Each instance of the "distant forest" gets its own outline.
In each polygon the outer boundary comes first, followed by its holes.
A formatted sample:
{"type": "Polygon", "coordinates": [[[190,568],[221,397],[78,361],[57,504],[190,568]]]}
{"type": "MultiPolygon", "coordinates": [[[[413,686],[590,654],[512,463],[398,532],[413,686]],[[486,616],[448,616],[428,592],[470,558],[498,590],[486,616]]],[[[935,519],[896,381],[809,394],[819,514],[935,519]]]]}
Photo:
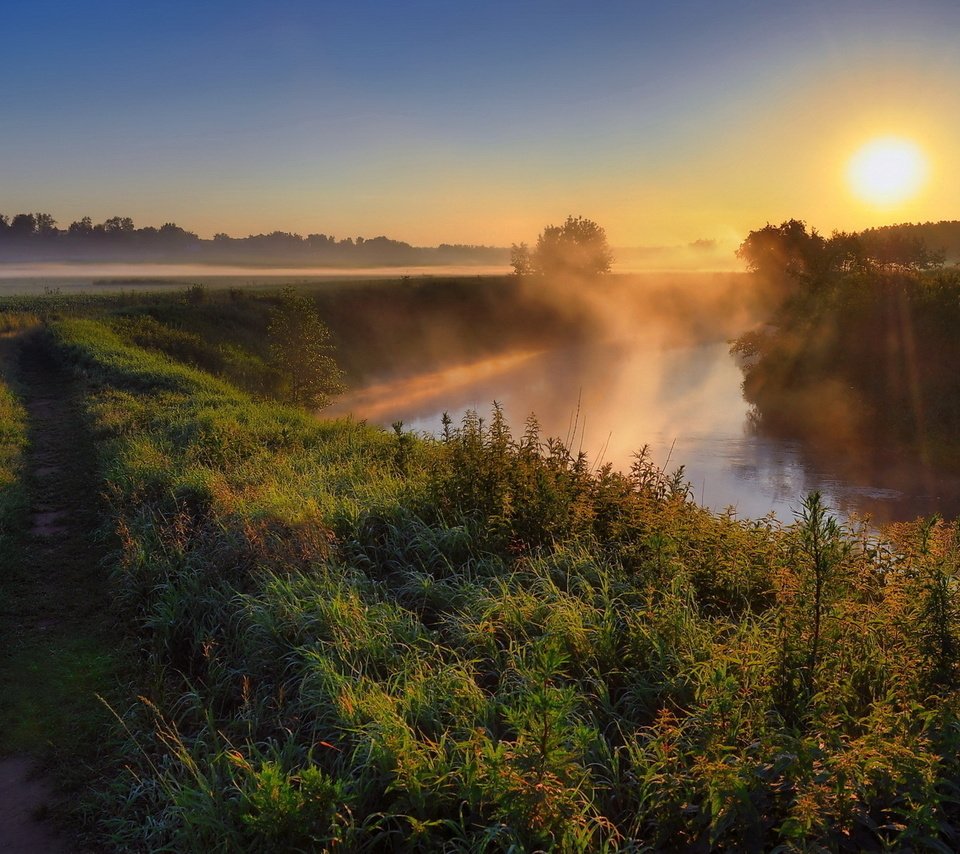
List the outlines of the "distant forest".
{"type": "Polygon", "coordinates": [[[79,261],[174,262],[357,267],[381,266],[471,264],[508,266],[510,248],[482,246],[442,244],[436,247],[418,247],[382,236],[337,238],[326,234],[297,234],[278,231],[239,238],[220,233],[207,240],[173,223],[137,228],[130,217],[112,217],[97,225],[87,216],[62,229],[49,213],[19,213],[11,216],[0,214],[0,262],[79,261]]]}
{"type": "MultiPolygon", "coordinates": [[[[304,235],[280,231],[237,238],[220,232],[208,240],[171,222],[158,227],[136,227],[132,218],[117,216],[96,224],[87,216],[62,229],[49,213],[19,213],[11,216],[0,214],[0,263],[111,261],[341,267],[459,265],[510,265],[510,247],[455,244],[441,244],[435,247],[419,247],[383,236],[338,238],[321,232],[304,235]]],[[[858,234],[866,245],[885,244],[923,245],[933,253],[941,254],[947,263],[960,262],[960,220],[914,224],[900,224],[865,230],[858,234]]],[[[636,247],[616,250],[619,263],[643,266],[678,266],[677,250],[687,250],[686,266],[722,265],[727,253],[714,241],[701,240],[684,247],[636,247]]]]}
{"type": "Polygon", "coordinates": [[[942,252],[947,263],[960,263],[960,220],[944,220],[937,222],[928,222],[917,224],[906,223],[868,229],[859,234],[868,244],[891,239],[905,243],[913,243],[922,242],[932,252],[942,252]]]}

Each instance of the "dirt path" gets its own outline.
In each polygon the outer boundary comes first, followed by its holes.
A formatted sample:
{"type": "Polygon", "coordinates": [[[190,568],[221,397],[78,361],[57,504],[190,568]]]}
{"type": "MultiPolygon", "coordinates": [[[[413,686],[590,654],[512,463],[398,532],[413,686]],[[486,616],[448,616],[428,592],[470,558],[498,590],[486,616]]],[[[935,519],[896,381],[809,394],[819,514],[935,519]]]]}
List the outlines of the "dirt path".
{"type": "Polygon", "coordinates": [[[106,585],[94,536],[97,520],[97,499],[93,449],[83,422],[76,391],[69,375],[59,367],[36,335],[26,337],[20,351],[8,344],[0,356],[20,360],[13,374],[28,414],[29,437],[25,481],[31,500],[13,566],[3,567],[0,579],[0,644],[8,652],[0,663],[0,817],[0,852],[63,852],[80,850],[75,834],[61,829],[47,815],[61,819],[84,796],[91,777],[95,775],[108,719],[95,694],[109,692],[117,668],[106,625],[106,585]]]}
{"type": "Polygon", "coordinates": [[[51,801],[50,785],[39,777],[33,762],[26,756],[13,756],[0,760],[0,850],[8,854],[58,854],[75,850],[50,822],[44,820],[51,801]]]}

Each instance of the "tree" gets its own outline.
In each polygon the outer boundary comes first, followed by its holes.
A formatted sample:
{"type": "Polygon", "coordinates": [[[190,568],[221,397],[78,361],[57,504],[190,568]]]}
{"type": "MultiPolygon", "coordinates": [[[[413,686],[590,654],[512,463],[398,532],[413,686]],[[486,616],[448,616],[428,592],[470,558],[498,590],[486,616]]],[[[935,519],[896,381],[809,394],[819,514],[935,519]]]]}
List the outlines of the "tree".
{"type": "Polygon", "coordinates": [[[826,240],[813,228],[809,233],[803,221],[792,219],[775,226],[768,223],[765,227],[750,232],[737,251],[737,256],[744,260],[750,270],[773,280],[793,279],[815,288],[835,280],[839,275],[858,270],[871,270],[909,272],[941,267],[945,257],[943,252],[930,250],[921,236],[898,231],[896,227],[856,233],[835,232],[826,240]]]}
{"type": "MultiPolygon", "coordinates": [[[[164,243],[171,245],[183,245],[197,242],[199,239],[196,234],[184,229],[172,222],[168,222],[163,224],[155,233],[156,238],[164,243]]],[[[145,233],[147,229],[140,229],[141,234],[145,233]]]]}
{"type": "Polygon", "coordinates": [[[94,228],[91,217],[85,216],[79,220],[72,222],[68,229],[68,233],[73,236],[87,238],[93,233],[94,228]]]}
{"type": "Polygon", "coordinates": [[[35,226],[37,234],[43,237],[48,237],[56,235],[58,231],[56,227],[56,220],[48,213],[35,213],[35,226]]]}
{"type": "Polygon", "coordinates": [[[511,265],[514,269],[514,273],[519,276],[526,276],[534,273],[533,263],[528,244],[524,242],[523,243],[511,245],[511,265]]]}
{"type": "Polygon", "coordinates": [[[945,259],[945,252],[930,249],[921,235],[890,229],[868,233],[865,237],[866,250],[872,263],[881,270],[907,272],[915,272],[942,267],[945,259]]]}
{"type": "Polygon", "coordinates": [[[10,224],[9,232],[11,236],[20,237],[29,237],[34,235],[36,228],[36,219],[33,213],[21,213],[15,215],[10,224]]]}
{"type": "Polygon", "coordinates": [[[547,226],[538,238],[535,248],[531,253],[526,244],[513,245],[511,253],[511,264],[518,275],[538,274],[545,275],[570,274],[578,276],[591,276],[608,273],[613,260],[604,229],[592,220],[569,215],[562,226],[547,226]]]}
{"type": "Polygon", "coordinates": [[[826,241],[814,228],[809,234],[803,221],[792,219],[777,226],[769,224],[759,230],[751,231],[737,250],[736,255],[746,262],[749,270],[771,278],[779,278],[785,275],[794,278],[801,279],[811,276],[821,265],[826,241]]]}
{"type": "Polygon", "coordinates": [[[278,306],[271,311],[268,329],[273,365],[282,379],[285,396],[291,403],[318,408],[327,405],[332,397],[343,390],[342,373],[331,354],[330,333],[321,320],[314,301],[290,288],[285,288],[278,306]]]}
{"type": "Polygon", "coordinates": [[[133,232],[135,228],[132,218],[126,217],[115,216],[104,221],[103,226],[103,231],[109,234],[129,234],[133,232]]]}

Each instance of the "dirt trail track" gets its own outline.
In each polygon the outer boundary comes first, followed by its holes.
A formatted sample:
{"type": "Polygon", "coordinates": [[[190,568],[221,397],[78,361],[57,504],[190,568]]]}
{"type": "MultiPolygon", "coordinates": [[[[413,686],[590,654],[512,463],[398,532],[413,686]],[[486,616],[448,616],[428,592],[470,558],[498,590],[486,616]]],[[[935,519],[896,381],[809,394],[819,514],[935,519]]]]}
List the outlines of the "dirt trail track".
{"type": "Polygon", "coordinates": [[[29,440],[24,479],[31,499],[17,565],[2,568],[0,583],[0,642],[7,662],[0,662],[0,722],[6,731],[0,735],[0,777],[0,852],[68,852],[80,847],[45,817],[58,803],[76,796],[60,772],[55,780],[43,769],[73,763],[63,757],[93,734],[86,732],[97,700],[93,694],[110,668],[96,641],[97,613],[104,605],[98,552],[92,536],[96,526],[96,485],[92,452],[70,378],[34,336],[30,336],[18,352],[12,342],[5,342],[0,358],[20,360],[15,373],[28,415],[29,440]]]}

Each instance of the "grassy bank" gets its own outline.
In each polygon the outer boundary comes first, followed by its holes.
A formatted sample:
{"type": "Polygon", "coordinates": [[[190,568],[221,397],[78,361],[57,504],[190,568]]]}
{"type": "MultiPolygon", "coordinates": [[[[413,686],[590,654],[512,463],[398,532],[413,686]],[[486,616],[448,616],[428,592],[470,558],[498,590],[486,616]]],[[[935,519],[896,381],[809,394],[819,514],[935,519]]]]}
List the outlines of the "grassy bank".
{"type": "Polygon", "coordinates": [[[14,540],[22,529],[26,498],[22,482],[23,453],[27,444],[26,413],[20,401],[11,388],[12,372],[10,368],[15,345],[10,331],[4,331],[0,340],[0,365],[4,366],[0,373],[0,561],[7,563],[11,558],[14,540]]]}
{"type": "Polygon", "coordinates": [[[87,385],[86,403],[109,505],[104,525],[118,545],[109,562],[128,637],[140,647],[144,702],[116,708],[128,738],[128,766],[101,801],[105,835],[118,848],[190,850],[477,850],[810,849],[950,848],[957,839],[958,719],[957,528],[936,520],[889,530],[884,541],[837,528],[814,497],[790,528],[714,515],[690,503],[682,477],[664,476],[640,457],[631,473],[598,470],[529,423],[514,435],[498,414],[447,425],[436,442],[344,422],[317,422],[302,412],[258,398],[166,353],[137,346],[114,319],[61,318],[49,328],[56,353],[87,385]]]}

